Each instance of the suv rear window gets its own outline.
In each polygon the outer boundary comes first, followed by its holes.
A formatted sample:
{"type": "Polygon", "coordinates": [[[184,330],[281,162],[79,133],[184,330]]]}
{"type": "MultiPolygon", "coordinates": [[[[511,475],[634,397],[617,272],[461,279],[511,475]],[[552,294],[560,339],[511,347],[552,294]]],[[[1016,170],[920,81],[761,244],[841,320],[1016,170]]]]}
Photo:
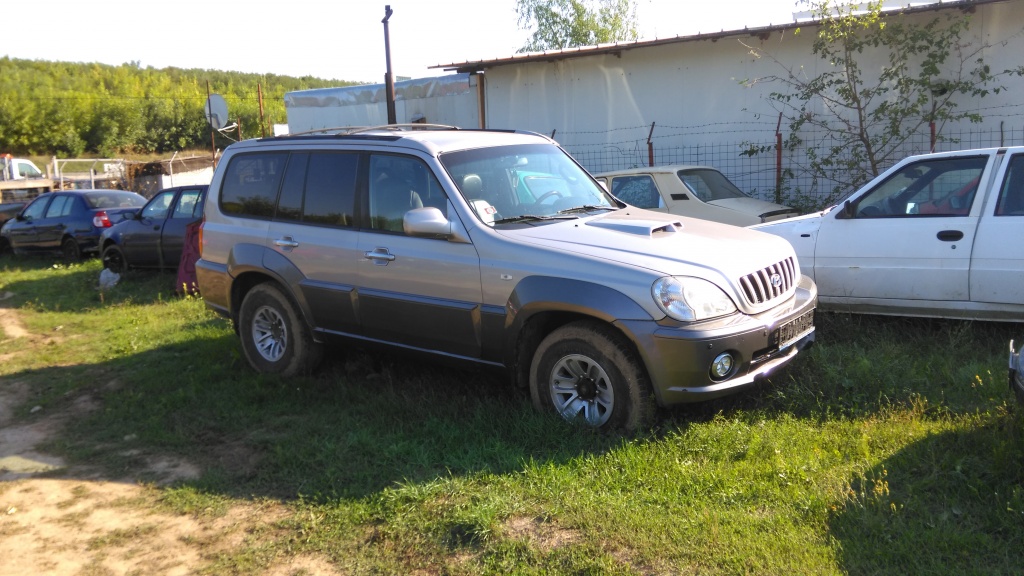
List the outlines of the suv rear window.
{"type": "Polygon", "coordinates": [[[227,214],[271,219],[274,215],[277,193],[288,155],[288,153],[265,153],[241,155],[233,158],[226,170],[220,194],[220,206],[222,211],[227,214]]]}

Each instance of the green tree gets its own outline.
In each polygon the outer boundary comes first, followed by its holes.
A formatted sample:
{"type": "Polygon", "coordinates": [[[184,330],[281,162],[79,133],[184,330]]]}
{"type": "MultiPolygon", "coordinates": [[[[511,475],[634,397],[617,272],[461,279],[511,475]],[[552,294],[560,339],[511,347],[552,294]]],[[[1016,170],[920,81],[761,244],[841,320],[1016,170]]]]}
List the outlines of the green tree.
{"type": "Polygon", "coordinates": [[[995,72],[983,61],[982,52],[992,46],[966,40],[971,18],[967,13],[949,11],[924,23],[913,22],[904,12],[883,13],[881,1],[868,3],[866,8],[830,0],[812,0],[808,3],[818,22],[812,53],[825,63],[820,74],[808,77],[806,68],[785,64],[761,47],[746,45],[757,57],[774,63],[783,72],[745,82],[774,82],[782,88],[768,97],[788,121],[790,132],[786,145],[791,149],[806,148],[807,169],[818,182],[829,181],[834,186],[825,203],[871,179],[904,156],[905,146],[910,139],[926,137],[934,126],[936,142],[950,141],[942,132],[946,124],[964,121],[979,122],[983,119],[977,112],[959,107],[961,102],[1000,92],[999,77],[1022,74],[1024,67],[995,72]]]}
{"type": "Polygon", "coordinates": [[[518,52],[533,52],[599,44],[620,41],[633,41],[638,38],[635,1],[631,0],[517,0],[516,8],[520,29],[533,30],[529,41],[518,52]]]}

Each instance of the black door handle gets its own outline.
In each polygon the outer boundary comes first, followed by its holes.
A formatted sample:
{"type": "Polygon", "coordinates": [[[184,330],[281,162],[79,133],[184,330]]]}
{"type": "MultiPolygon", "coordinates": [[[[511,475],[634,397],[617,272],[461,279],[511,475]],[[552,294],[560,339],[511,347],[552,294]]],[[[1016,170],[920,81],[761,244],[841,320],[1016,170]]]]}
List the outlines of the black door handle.
{"type": "Polygon", "coordinates": [[[964,235],[962,231],[954,230],[945,230],[938,232],[937,237],[940,241],[957,241],[962,239],[964,235]]]}

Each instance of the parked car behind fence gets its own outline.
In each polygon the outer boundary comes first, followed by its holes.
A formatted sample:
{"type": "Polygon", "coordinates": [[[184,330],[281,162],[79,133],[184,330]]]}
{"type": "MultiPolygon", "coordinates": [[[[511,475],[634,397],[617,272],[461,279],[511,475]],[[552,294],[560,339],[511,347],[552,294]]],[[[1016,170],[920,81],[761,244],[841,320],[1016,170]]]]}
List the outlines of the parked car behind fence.
{"type": "Polygon", "coordinates": [[[612,194],[631,206],[741,226],[745,226],[777,220],[798,215],[798,211],[792,208],[751,197],[743,192],[718,170],[708,166],[669,165],[663,166],[638,168],[602,173],[594,176],[605,183],[612,194]]]}

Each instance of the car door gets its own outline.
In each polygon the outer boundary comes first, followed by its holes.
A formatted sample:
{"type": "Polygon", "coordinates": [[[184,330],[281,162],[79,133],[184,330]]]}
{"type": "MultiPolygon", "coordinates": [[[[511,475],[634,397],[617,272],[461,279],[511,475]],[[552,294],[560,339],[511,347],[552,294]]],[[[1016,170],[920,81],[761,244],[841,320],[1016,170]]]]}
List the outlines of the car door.
{"type": "Polygon", "coordinates": [[[75,198],[68,194],[56,193],[42,217],[35,222],[36,232],[36,244],[39,248],[47,250],[59,249],[65,233],[74,233],[74,223],[70,221],[68,217],[71,213],[75,203],[75,198]]]}
{"type": "MultiPolygon", "coordinates": [[[[427,165],[417,158],[397,155],[373,154],[369,160],[367,216],[370,224],[359,234],[358,287],[359,316],[364,335],[369,338],[415,348],[470,358],[479,358],[481,354],[478,324],[482,297],[478,254],[472,244],[443,239],[406,236],[402,229],[402,220],[406,211],[421,206],[423,198],[445,198],[445,193],[427,165]]],[[[441,209],[450,219],[458,216],[446,200],[441,209]]]]}
{"type": "Polygon", "coordinates": [[[177,190],[171,189],[159,192],[148,201],[134,218],[125,223],[125,229],[121,236],[121,246],[127,260],[132,266],[143,267],[155,267],[161,265],[160,240],[163,228],[172,206],[177,190]]]}
{"type": "Polygon", "coordinates": [[[971,259],[970,293],[972,302],[1014,305],[1019,306],[1024,305],[1024,254],[1021,249],[1020,239],[1024,236],[1024,147],[1008,149],[995,179],[993,192],[989,194],[978,228],[971,259]]]}
{"type": "Polygon", "coordinates": [[[187,225],[198,219],[201,215],[202,188],[182,188],[174,199],[168,218],[164,222],[160,231],[159,244],[160,254],[162,258],[161,266],[172,268],[177,267],[181,259],[187,225]]]}
{"type": "Polygon", "coordinates": [[[298,288],[312,315],[312,323],[317,331],[353,335],[360,333],[354,307],[358,255],[355,201],[360,154],[356,153],[334,152],[295,152],[290,155],[284,174],[275,215],[268,232],[266,245],[302,273],[298,288]]]}
{"type": "Polygon", "coordinates": [[[860,194],[845,206],[831,212],[822,220],[816,243],[814,267],[820,297],[836,303],[882,304],[890,305],[899,300],[968,301],[970,257],[982,204],[974,201],[992,155],[931,158],[907,164],[878,184],[860,194]]]}
{"type": "Polygon", "coordinates": [[[56,195],[49,193],[38,197],[25,207],[16,219],[8,225],[8,238],[12,248],[19,250],[25,250],[29,251],[38,249],[36,243],[37,237],[36,228],[37,222],[43,218],[51,199],[56,195]]]}

